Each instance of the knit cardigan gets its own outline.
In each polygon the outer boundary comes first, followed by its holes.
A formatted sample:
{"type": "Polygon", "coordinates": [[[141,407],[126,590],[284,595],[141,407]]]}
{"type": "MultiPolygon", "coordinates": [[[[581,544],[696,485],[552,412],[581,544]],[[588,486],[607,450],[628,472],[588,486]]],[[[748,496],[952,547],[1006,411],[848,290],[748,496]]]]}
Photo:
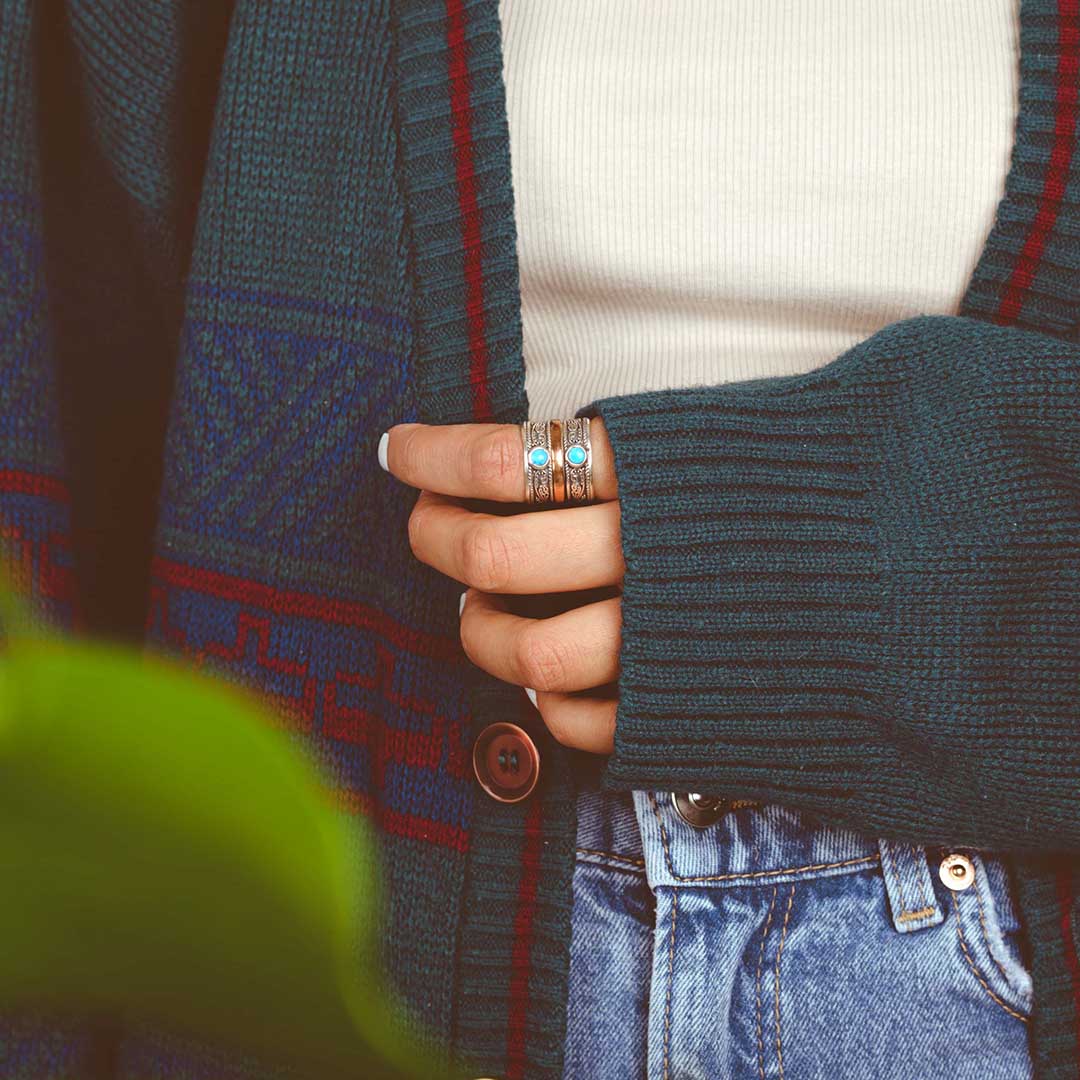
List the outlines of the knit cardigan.
{"type": "MultiPolygon", "coordinates": [[[[0,514],[43,618],[116,634],[145,623],[145,641],[259,689],[322,759],[345,811],[368,816],[380,835],[387,892],[386,965],[423,1035],[488,1076],[556,1079],[562,1069],[575,819],[573,755],[553,742],[521,692],[468,664],[456,634],[458,586],[410,557],[405,527],[414,494],[377,468],[377,436],[395,422],[518,421],[526,416],[513,205],[496,0],[0,0],[0,514]],[[539,790],[522,805],[495,804],[470,779],[470,745],[488,722],[511,719],[530,730],[544,758],[539,790]]],[[[1021,106],[1005,194],[958,317],[921,317],[890,326],[810,375],[607,398],[582,411],[604,417],[615,448],[626,568],[616,744],[605,774],[610,786],[707,790],[790,805],[871,834],[1004,851],[1014,861],[1035,989],[1031,1042],[1040,1078],[1080,1076],[1078,909],[1080,738],[1080,154],[1077,150],[1079,0],[1022,0],[1021,106]]],[[[149,1032],[71,1028],[19,1019],[0,1035],[4,1077],[268,1075],[212,1051],[149,1032]]]]}

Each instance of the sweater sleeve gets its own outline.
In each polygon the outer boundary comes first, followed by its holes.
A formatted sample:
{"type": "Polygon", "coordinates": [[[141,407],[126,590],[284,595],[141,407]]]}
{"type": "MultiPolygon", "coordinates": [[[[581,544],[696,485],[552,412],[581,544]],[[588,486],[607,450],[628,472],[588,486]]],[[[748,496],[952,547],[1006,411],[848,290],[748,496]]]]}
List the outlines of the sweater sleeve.
{"type": "Polygon", "coordinates": [[[1080,348],[1057,338],[960,317],[922,316],[890,326],[808,375],[604,398],[580,411],[604,420],[614,449],[626,569],[616,737],[606,776],[611,786],[675,788],[796,806],[861,830],[1009,850],[1077,850],[1080,843],[1080,348]]]}

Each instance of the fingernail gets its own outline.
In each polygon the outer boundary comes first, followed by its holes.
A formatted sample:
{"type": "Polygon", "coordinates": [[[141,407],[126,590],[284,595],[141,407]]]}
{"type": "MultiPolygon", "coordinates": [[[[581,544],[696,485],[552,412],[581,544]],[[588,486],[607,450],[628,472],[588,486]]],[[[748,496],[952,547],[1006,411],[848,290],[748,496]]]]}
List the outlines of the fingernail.
{"type": "Polygon", "coordinates": [[[378,461],[380,465],[384,470],[389,471],[388,466],[388,454],[389,432],[384,432],[381,436],[378,445],[378,461]]]}
{"type": "Polygon", "coordinates": [[[467,591],[462,593],[459,602],[459,618],[463,611],[466,601],[467,591]]]}
{"type": "Polygon", "coordinates": [[[525,693],[534,707],[537,707],[537,691],[531,688],[527,687],[523,688],[525,693]]]}

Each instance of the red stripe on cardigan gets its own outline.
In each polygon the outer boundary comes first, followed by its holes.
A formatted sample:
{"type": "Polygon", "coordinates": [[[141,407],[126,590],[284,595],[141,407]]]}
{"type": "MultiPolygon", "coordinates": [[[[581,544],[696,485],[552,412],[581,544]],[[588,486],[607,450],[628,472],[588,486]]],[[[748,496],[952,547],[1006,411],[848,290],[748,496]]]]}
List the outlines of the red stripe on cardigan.
{"type": "Polygon", "coordinates": [[[53,560],[53,550],[69,550],[69,540],[65,534],[52,531],[44,541],[27,536],[24,527],[8,525],[0,519],[0,539],[7,542],[7,550],[3,553],[11,583],[20,592],[26,590],[53,601],[72,605],[70,625],[72,629],[81,629],[81,615],[78,609],[74,575],[70,567],[59,564],[53,560]]]}
{"type": "MultiPolygon", "coordinates": [[[[374,674],[337,670],[333,679],[326,681],[322,691],[323,706],[322,731],[324,737],[363,746],[371,744],[371,731],[379,731],[387,759],[413,768],[425,768],[433,772],[443,768],[453,779],[466,780],[473,776],[464,749],[464,735],[460,724],[443,713],[435,701],[395,690],[395,672],[399,655],[376,641],[376,669],[374,674]],[[390,729],[381,732],[382,716],[367,709],[343,705],[338,700],[338,688],[341,684],[375,692],[403,713],[429,717],[430,731],[390,729]]],[[[256,663],[272,672],[302,681],[300,697],[279,693],[261,693],[289,728],[306,733],[313,731],[319,680],[309,676],[309,664],[270,654],[272,618],[241,611],[237,620],[237,631],[232,643],[208,640],[201,650],[192,652],[197,668],[210,656],[233,663],[242,662],[254,642],[256,663]]],[[[186,635],[174,635],[174,645],[186,646],[186,635]]]]}
{"type": "Polygon", "coordinates": [[[1074,1034],[1078,1040],[1075,1048],[1077,1063],[1080,1067],[1080,1028],[1077,1023],[1080,1018],[1080,962],[1072,929],[1072,914],[1073,896],[1068,870],[1063,870],[1058,873],[1056,880],[1060,919],[1060,929],[1067,968],[1070,976],[1070,983],[1074,1006],[1074,1034]]]}
{"type": "Polygon", "coordinates": [[[533,938],[533,926],[540,873],[540,859],[543,843],[542,818],[542,800],[535,796],[527,814],[524,826],[524,843],[521,862],[522,872],[518,888],[517,909],[514,924],[514,937],[511,958],[511,974],[509,990],[506,1080],[520,1080],[524,1076],[526,1063],[525,1047],[526,1023],[529,1010],[529,979],[533,938]]]}
{"type": "Polygon", "coordinates": [[[418,815],[401,813],[376,804],[370,795],[348,789],[338,789],[334,794],[336,804],[345,812],[369,817],[384,831],[393,835],[448,847],[463,854],[469,851],[469,835],[465,830],[450,824],[431,820],[418,815]]]}
{"type": "Polygon", "coordinates": [[[57,502],[65,503],[69,502],[69,493],[66,485],[61,481],[53,477],[12,469],[0,470],[0,491],[18,494],[25,494],[47,498],[57,502]]]}
{"type": "Polygon", "coordinates": [[[335,681],[326,684],[324,695],[323,733],[326,737],[370,748],[377,743],[380,750],[380,766],[389,760],[415,769],[442,770],[456,780],[471,780],[473,775],[465,748],[465,737],[462,725],[441,713],[434,702],[411,695],[404,695],[394,689],[396,657],[377,644],[377,673],[373,676],[338,671],[335,681]],[[343,705],[337,701],[338,685],[348,685],[376,691],[385,699],[403,712],[430,716],[430,731],[401,730],[385,725],[380,715],[365,709],[343,705]]]}
{"type": "Polygon", "coordinates": [[[362,603],[291,590],[280,589],[248,579],[167,560],[159,556],[153,560],[152,575],[162,583],[273,612],[281,616],[301,618],[374,631],[396,646],[414,654],[441,660],[463,661],[458,637],[442,637],[404,626],[377,609],[362,603]]]}
{"type": "Polygon", "coordinates": [[[1058,56],[1056,81],[1054,136],[1049,167],[1044,178],[1038,211],[1006,286],[994,321],[1001,324],[1011,324],[1017,319],[1036,272],[1050,234],[1054,226],[1068,180],[1074,150],[1077,123],[1078,77],[1080,70],[1080,0],[1058,0],[1058,56]]]}
{"type": "Polygon", "coordinates": [[[473,150],[471,80],[468,64],[468,46],[465,38],[466,20],[463,0],[446,0],[449,75],[453,138],[464,257],[464,269],[466,288],[466,310],[470,356],[470,381],[473,399],[473,419],[480,422],[491,418],[491,406],[487,385],[488,373],[488,354],[484,307],[481,219],[477,198],[473,150]]]}

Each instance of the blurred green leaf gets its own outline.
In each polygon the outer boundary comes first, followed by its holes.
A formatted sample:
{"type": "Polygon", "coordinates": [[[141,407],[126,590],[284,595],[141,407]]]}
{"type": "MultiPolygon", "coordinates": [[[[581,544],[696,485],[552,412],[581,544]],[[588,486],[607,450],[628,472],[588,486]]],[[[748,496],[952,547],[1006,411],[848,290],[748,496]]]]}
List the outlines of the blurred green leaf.
{"type": "Polygon", "coordinates": [[[374,847],[359,823],[335,811],[313,765],[241,693],[154,660],[95,645],[23,640],[12,643],[0,663],[0,1005],[50,1004],[116,1013],[127,1019],[165,1020],[181,1031],[250,1049],[270,1060],[300,1063],[300,1076],[400,1077],[436,1074],[434,1066],[406,1053],[377,965],[379,904],[374,847]]]}

